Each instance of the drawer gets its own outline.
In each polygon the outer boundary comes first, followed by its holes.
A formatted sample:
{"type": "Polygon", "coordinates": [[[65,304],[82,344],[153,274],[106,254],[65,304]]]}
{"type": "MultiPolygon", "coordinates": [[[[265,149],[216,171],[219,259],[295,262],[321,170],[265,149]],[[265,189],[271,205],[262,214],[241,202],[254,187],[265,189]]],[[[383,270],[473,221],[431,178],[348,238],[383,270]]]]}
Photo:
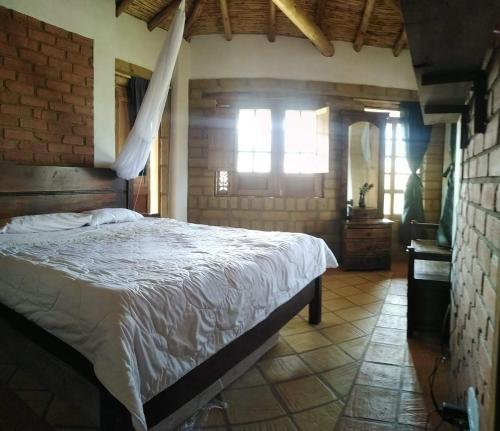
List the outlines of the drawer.
{"type": "Polygon", "coordinates": [[[341,267],[346,270],[357,270],[380,269],[389,269],[391,266],[391,258],[390,254],[381,254],[370,256],[355,256],[357,255],[344,256],[341,267]]]}
{"type": "Polygon", "coordinates": [[[370,255],[383,253],[387,253],[390,251],[391,243],[389,239],[385,240],[379,240],[362,241],[358,240],[345,241],[345,252],[350,255],[356,254],[357,255],[370,255]]]}
{"type": "Polygon", "coordinates": [[[369,228],[359,229],[347,229],[345,232],[345,239],[367,239],[371,238],[380,239],[391,239],[391,230],[386,228],[375,228],[377,229],[369,228]]]}

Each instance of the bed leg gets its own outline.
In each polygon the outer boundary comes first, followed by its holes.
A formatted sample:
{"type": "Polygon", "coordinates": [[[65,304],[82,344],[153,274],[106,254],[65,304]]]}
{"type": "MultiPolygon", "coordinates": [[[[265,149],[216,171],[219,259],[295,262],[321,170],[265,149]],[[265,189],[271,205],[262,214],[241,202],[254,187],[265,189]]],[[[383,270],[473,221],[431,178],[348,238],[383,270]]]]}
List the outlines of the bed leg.
{"type": "Polygon", "coordinates": [[[123,431],[133,431],[130,413],[104,388],[100,387],[100,431],[114,431],[118,430],[123,431]]]}
{"type": "Polygon", "coordinates": [[[314,296],[313,300],[309,304],[309,323],[314,325],[321,323],[322,303],[322,277],[320,276],[314,280],[314,296]]]}

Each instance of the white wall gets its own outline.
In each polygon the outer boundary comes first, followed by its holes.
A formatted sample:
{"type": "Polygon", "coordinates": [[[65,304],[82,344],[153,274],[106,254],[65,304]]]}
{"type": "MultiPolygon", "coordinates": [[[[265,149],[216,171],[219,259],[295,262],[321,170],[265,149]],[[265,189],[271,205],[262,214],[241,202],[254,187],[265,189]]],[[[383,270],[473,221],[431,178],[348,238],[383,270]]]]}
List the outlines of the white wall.
{"type": "MultiPolygon", "coordinates": [[[[0,0],[0,5],[10,8],[48,23],[76,33],[94,40],[94,155],[95,165],[107,167],[114,161],[115,155],[115,57],[152,70],[167,32],[158,28],[151,32],[147,30],[146,23],[123,13],[119,18],[115,18],[115,0],[0,0]]],[[[177,67],[173,82],[172,131],[171,144],[175,149],[174,154],[181,158],[170,163],[175,167],[176,182],[180,187],[171,190],[171,198],[176,202],[175,211],[171,216],[181,219],[187,219],[187,139],[188,105],[189,47],[185,42],[181,49],[182,67],[177,67]]]]}
{"type": "Polygon", "coordinates": [[[324,81],[343,83],[361,84],[413,90],[417,88],[410,57],[408,50],[404,50],[399,57],[394,57],[391,49],[364,46],[359,53],[354,50],[351,43],[334,41],[335,53],[333,57],[325,57],[306,39],[278,36],[275,43],[269,43],[265,35],[235,35],[230,42],[225,41],[222,35],[193,36],[191,43],[191,79],[236,78],[273,78],[324,81]]]}

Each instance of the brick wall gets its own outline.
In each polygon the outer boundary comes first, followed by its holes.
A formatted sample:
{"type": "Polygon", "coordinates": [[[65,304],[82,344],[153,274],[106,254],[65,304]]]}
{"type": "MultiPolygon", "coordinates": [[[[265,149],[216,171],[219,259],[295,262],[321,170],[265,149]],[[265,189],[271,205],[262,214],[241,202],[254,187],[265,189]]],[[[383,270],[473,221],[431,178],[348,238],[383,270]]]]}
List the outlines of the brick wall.
{"type": "Polygon", "coordinates": [[[67,165],[93,165],[93,44],[91,40],[0,6],[0,162],[14,162],[26,164],[67,165]]]}
{"type": "Polygon", "coordinates": [[[470,137],[468,146],[462,153],[462,180],[460,188],[460,199],[457,205],[457,235],[454,255],[452,280],[454,289],[455,304],[452,311],[452,327],[451,340],[453,381],[457,383],[455,390],[459,401],[464,403],[466,387],[472,386],[476,389],[481,409],[481,429],[485,431],[494,429],[496,377],[498,363],[499,311],[497,291],[500,287],[499,263],[500,251],[500,151],[499,128],[500,106],[500,51],[497,47],[488,64],[488,126],[485,134],[476,134],[470,137]]]}
{"type": "Polygon", "coordinates": [[[341,110],[358,110],[363,108],[352,99],[358,97],[392,100],[412,100],[416,95],[411,91],[356,85],[298,81],[245,79],[221,79],[219,80],[195,80],[190,83],[189,173],[189,187],[188,218],[190,222],[265,230],[276,230],[307,233],[322,237],[330,245],[334,252],[340,253],[340,222],[342,218],[341,209],[344,205],[346,192],[345,173],[347,162],[346,142],[340,134],[339,119],[341,110]],[[331,107],[332,115],[330,129],[330,172],[324,176],[324,196],[320,198],[225,197],[214,195],[214,171],[208,169],[208,148],[209,134],[207,125],[213,124],[214,118],[223,114],[225,108],[217,108],[215,97],[222,94],[231,95],[244,93],[273,95],[279,97],[292,94],[308,97],[322,95],[331,107]]]}
{"type": "Polygon", "coordinates": [[[445,134],[445,125],[434,125],[432,129],[430,142],[423,161],[422,168],[423,198],[423,202],[426,221],[432,223],[438,223],[440,218],[441,210],[442,186],[443,162],[445,134]]]}

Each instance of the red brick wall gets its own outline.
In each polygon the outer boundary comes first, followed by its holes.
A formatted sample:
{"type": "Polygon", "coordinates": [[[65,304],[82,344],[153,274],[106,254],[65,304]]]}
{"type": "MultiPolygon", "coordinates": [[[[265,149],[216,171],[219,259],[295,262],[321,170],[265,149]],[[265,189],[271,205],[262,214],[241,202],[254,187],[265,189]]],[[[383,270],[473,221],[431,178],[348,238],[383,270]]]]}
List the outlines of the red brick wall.
{"type": "Polygon", "coordinates": [[[0,6],[0,163],[11,162],[26,164],[69,165],[93,166],[93,41],[91,40],[0,6]]]}

